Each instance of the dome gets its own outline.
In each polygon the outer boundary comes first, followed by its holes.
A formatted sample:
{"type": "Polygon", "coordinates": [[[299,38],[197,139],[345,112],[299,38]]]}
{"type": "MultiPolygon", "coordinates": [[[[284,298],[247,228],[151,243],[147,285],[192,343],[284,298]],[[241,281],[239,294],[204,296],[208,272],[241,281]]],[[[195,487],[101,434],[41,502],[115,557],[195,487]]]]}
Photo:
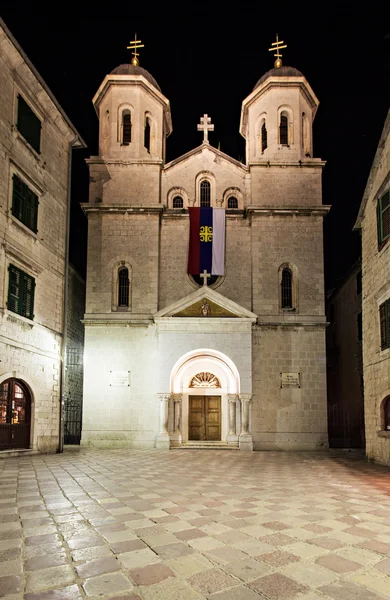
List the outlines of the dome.
{"type": "Polygon", "coordinates": [[[130,64],[122,64],[117,67],[111,71],[111,74],[130,75],[141,75],[153,85],[157,90],[161,92],[161,90],[158,84],[152,75],[148,71],[137,65],[130,64]]]}
{"type": "Polygon", "coordinates": [[[283,66],[279,68],[274,68],[265,73],[258,81],[254,87],[254,90],[270,77],[304,77],[304,75],[298,70],[293,67],[287,66],[283,66]]]}

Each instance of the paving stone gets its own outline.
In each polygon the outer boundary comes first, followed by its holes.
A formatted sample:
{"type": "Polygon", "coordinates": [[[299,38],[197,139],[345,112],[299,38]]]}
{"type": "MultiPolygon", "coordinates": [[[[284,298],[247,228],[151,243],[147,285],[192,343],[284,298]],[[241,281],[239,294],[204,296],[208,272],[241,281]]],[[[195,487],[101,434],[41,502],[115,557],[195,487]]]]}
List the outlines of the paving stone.
{"type": "Polygon", "coordinates": [[[153,563],[159,562],[162,560],[149,548],[144,548],[146,549],[137,550],[130,552],[123,553],[118,555],[118,559],[123,566],[129,569],[146,566],[153,563]]]}
{"type": "Polygon", "coordinates": [[[228,590],[220,592],[206,596],[210,600],[265,600],[265,596],[259,594],[245,586],[241,585],[228,590]]]}
{"type": "Polygon", "coordinates": [[[106,573],[115,572],[113,571],[119,570],[120,566],[117,559],[113,556],[109,556],[95,559],[75,567],[78,575],[81,579],[85,579],[106,573]]]}
{"type": "Polygon", "coordinates": [[[115,597],[116,593],[120,593],[126,591],[133,591],[133,585],[129,579],[123,573],[115,572],[87,579],[82,586],[87,596],[92,596],[96,595],[99,596],[111,594],[111,597],[115,597]]]}
{"type": "Polygon", "coordinates": [[[346,545],[344,543],[332,538],[326,537],[318,537],[316,538],[312,538],[307,540],[308,543],[313,544],[325,549],[331,550],[335,550],[341,548],[346,545]]]}
{"type": "Polygon", "coordinates": [[[136,539],[126,541],[110,543],[110,547],[112,551],[116,554],[120,554],[126,552],[130,552],[135,550],[139,550],[148,547],[142,540],[136,539]]]}
{"type": "Polygon", "coordinates": [[[229,563],[235,561],[239,561],[247,557],[246,556],[245,553],[235,548],[228,546],[223,546],[225,547],[216,548],[205,552],[206,556],[215,562],[220,564],[224,564],[229,563]]]}
{"type": "Polygon", "coordinates": [[[71,566],[67,565],[53,567],[36,571],[30,571],[26,573],[26,592],[36,592],[50,588],[62,586],[66,586],[67,584],[74,583],[75,575],[71,566]]]}
{"type": "Polygon", "coordinates": [[[147,586],[159,583],[169,577],[175,577],[175,573],[166,565],[159,563],[148,565],[149,566],[129,570],[129,574],[134,583],[140,586],[147,586]]]}
{"type": "Polygon", "coordinates": [[[183,556],[196,552],[190,547],[186,544],[182,543],[172,543],[174,544],[169,544],[161,546],[153,546],[153,550],[164,560],[178,557],[183,556]]]}
{"type": "Polygon", "coordinates": [[[189,584],[197,591],[201,594],[205,595],[214,593],[233,586],[236,584],[236,580],[231,577],[219,569],[213,569],[207,570],[192,576],[188,580],[189,584]]]}
{"type": "Polygon", "coordinates": [[[169,578],[162,582],[151,586],[141,586],[140,591],[144,600],[204,600],[186,581],[169,578]]]}
{"type": "Polygon", "coordinates": [[[246,559],[225,564],[223,567],[224,571],[235,576],[245,582],[252,580],[266,574],[270,571],[270,567],[267,565],[249,557],[246,558],[246,559]]]}
{"type": "Polygon", "coordinates": [[[89,548],[95,546],[100,546],[104,545],[104,540],[100,537],[95,536],[91,537],[74,538],[66,541],[68,545],[71,550],[76,550],[85,548],[89,548]]]}
{"type": "Polygon", "coordinates": [[[380,596],[373,592],[351,582],[340,580],[328,585],[319,588],[319,591],[335,600],[383,600],[383,596],[380,596]]]}
{"type": "Polygon", "coordinates": [[[182,531],[175,532],[175,536],[181,540],[185,541],[197,538],[206,537],[207,535],[206,533],[198,529],[194,528],[186,530],[182,531]]]}
{"type": "Polygon", "coordinates": [[[362,565],[356,562],[346,559],[339,555],[333,554],[328,555],[317,558],[315,562],[327,568],[328,569],[337,573],[345,573],[356,570],[362,567],[362,565]]]}
{"type": "Polygon", "coordinates": [[[23,582],[21,576],[9,575],[11,576],[6,576],[0,577],[0,597],[4,597],[11,594],[15,594],[22,591],[23,582]]]}
{"type": "Polygon", "coordinates": [[[0,551],[0,563],[6,561],[12,560],[20,557],[21,555],[21,549],[22,548],[18,547],[16,548],[12,548],[5,550],[0,551]]]}
{"type": "Polygon", "coordinates": [[[385,574],[390,576],[390,559],[386,559],[377,563],[375,566],[376,569],[385,574]]]}
{"type": "Polygon", "coordinates": [[[67,563],[67,559],[64,552],[57,552],[43,555],[35,557],[25,561],[24,566],[25,571],[33,571],[46,568],[63,565],[67,563]]]}
{"type": "Polygon", "coordinates": [[[59,589],[51,590],[46,592],[32,593],[28,593],[24,595],[24,600],[82,600],[82,596],[79,589],[77,585],[75,585],[64,587],[59,589]]]}
{"type": "Polygon", "coordinates": [[[308,562],[301,562],[297,564],[290,564],[283,569],[284,574],[296,580],[301,584],[316,588],[330,583],[337,579],[337,574],[331,572],[322,566],[308,562]]]}
{"type": "Polygon", "coordinates": [[[85,561],[91,560],[95,558],[100,558],[106,556],[112,556],[112,552],[108,546],[95,546],[90,548],[85,548],[71,551],[71,555],[74,562],[85,561]]]}
{"type": "Polygon", "coordinates": [[[168,559],[167,563],[177,574],[181,576],[188,577],[197,573],[213,568],[213,564],[205,557],[201,554],[193,554],[172,559],[168,559]]]}
{"type": "Polygon", "coordinates": [[[248,586],[263,595],[270,600],[290,600],[308,590],[307,586],[302,585],[290,578],[280,573],[274,573],[249,582],[248,586]]]}
{"type": "Polygon", "coordinates": [[[300,557],[285,551],[279,550],[275,550],[274,552],[262,554],[256,557],[257,560],[267,564],[274,567],[281,567],[291,563],[295,563],[301,561],[300,557]]]}

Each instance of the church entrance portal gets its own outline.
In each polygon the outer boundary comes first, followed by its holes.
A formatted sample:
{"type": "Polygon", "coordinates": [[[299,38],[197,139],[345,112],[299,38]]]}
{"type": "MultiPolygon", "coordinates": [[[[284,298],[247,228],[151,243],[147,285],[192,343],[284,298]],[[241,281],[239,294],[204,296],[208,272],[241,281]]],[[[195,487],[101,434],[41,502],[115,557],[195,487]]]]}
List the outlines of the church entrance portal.
{"type": "Polygon", "coordinates": [[[11,378],[4,381],[0,384],[0,450],[26,448],[30,448],[31,401],[31,396],[26,386],[18,379],[11,378]]]}
{"type": "Polygon", "coordinates": [[[221,441],[221,396],[207,396],[189,395],[189,441],[221,441]]]}

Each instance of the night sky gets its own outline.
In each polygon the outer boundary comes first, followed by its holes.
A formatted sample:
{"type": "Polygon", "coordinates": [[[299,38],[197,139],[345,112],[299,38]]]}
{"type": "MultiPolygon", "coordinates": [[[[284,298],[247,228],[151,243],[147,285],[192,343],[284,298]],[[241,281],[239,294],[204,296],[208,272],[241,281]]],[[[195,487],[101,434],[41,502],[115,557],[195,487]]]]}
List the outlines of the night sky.
{"type": "Polygon", "coordinates": [[[314,125],[314,156],[327,161],[323,176],[323,203],[333,205],[324,225],[326,286],[331,288],[360,255],[360,235],[352,230],[390,102],[390,20],[375,2],[364,3],[362,8],[355,2],[290,3],[238,2],[200,2],[119,2],[104,4],[80,2],[76,11],[63,4],[53,5],[50,13],[31,2],[3,2],[0,14],[87,144],[88,149],[74,151],[73,166],[71,232],[71,261],[81,272],[85,273],[87,223],[78,203],[88,201],[88,171],[84,158],[97,154],[98,122],[92,103],[92,98],[106,74],[120,64],[131,61],[131,54],[125,49],[135,32],[145,45],[141,52],[140,65],[154,76],[171,105],[173,132],[167,141],[167,162],[201,144],[203,137],[196,126],[204,112],[211,116],[216,129],[209,135],[210,143],[236,159],[245,160],[244,140],[238,132],[242,100],[249,95],[259,78],[273,66],[273,55],[268,50],[277,33],[288,46],[283,55],[283,63],[302,71],[320,102],[314,125]]]}

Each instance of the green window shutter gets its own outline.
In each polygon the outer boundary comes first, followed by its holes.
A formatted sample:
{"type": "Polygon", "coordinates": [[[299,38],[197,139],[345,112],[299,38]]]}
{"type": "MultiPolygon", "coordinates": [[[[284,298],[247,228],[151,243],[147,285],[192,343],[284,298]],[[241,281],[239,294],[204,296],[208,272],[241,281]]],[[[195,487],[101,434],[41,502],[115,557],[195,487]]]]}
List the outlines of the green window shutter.
{"type": "Polygon", "coordinates": [[[381,351],[389,347],[390,347],[390,300],[387,301],[380,305],[379,309],[380,317],[380,329],[381,347],[381,351]]]}
{"type": "Polygon", "coordinates": [[[13,184],[12,207],[12,214],[19,220],[23,222],[23,217],[24,209],[26,194],[26,186],[20,179],[17,175],[13,175],[13,184]]]}
{"type": "Polygon", "coordinates": [[[10,311],[20,314],[21,301],[20,294],[20,272],[17,268],[10,264],[9,269],[9,278],[8,295],[8,299],[7,306],[10,311]]]}
{"type": "Polygon", "coordinates": [[[382,248],[381,247],[382,241],[382,214],[381,203],[381,199],[379,198],[377,202],[377,225],[378,245],[378,249],[382,248]]]}
{"type": "Polygon", "coordinates": [[[18,95],[18,105],[17,124],[17,128],[23,136],[36,152],[40,153],[41,123],[39,118],[38,118],[30,107],[20,95],[18,95]]]}
{"type": "Polygon", "coordinates": [[[37,232],[37,217],[39,201],[37,196],[16,174],[13,178],[12,213],[15,217],[35,233],[37,232]]]}
{"type": "Polygon", "coordinates": [[[387,239],[390,235],[390,189],[381,198],[382,222],[382,240],[387,239]]]}
{"type": "Polygon", "coordinates": [[[38,204],[39,204],[37,195],[28,188],[26,202],[26,220],[25,222],[26,226],[30,228],[33,232],[37,233],[37,220],[38,204]]]}
{"type": "Polygon", "coordinates": [[[27,274],[23,273],[23,289],[22,312],[23,316],[32,320],[34,315],[33,316],[34,300],[35,284],[35,280],[27,274]]]}
{"type": "Polygon", "coordinates": [[[34,304],[35,279],[13,265],[9,265],[9,275],[8,298],[7,306],[9,310],[27,318],[32,320],[34,316],[33,312],[34,304]]]}

